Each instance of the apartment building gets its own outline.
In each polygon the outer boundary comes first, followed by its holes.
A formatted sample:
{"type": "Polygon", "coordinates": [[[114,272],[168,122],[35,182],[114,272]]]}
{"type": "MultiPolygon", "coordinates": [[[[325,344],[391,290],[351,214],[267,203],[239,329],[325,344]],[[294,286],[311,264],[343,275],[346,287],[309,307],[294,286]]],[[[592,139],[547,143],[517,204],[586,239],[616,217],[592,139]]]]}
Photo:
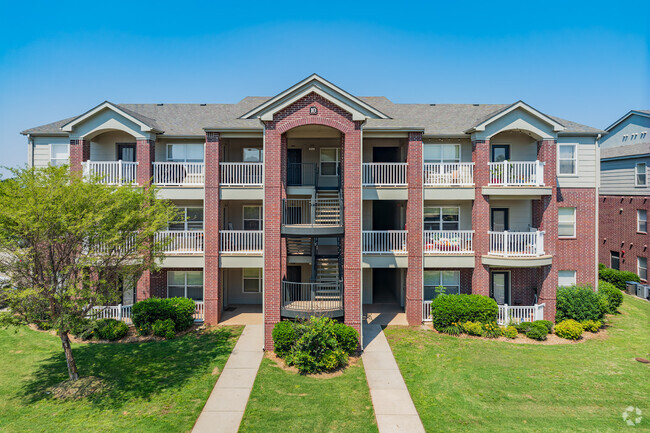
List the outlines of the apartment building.
{"type": "Polygon", "coordinates": [[[598,140],[603,131],[548,115],[520,101],[508,104],[396,104],[384,97],[357,97],[314,74],[273,97],[247,97],[235,104],[123,104],[103,103],[81,115],[23,131],[28,138],[29,162],[34,166],[69,163],[73,172],[100,174],[107,183],[129,185],[156,184],[160,197],[173,200],[186,216],[184,221],[172,222],[162,235],[174,238],[159,272],[143,275],[135,288],[124,287],[124,303],[153,296],[188,296],[198,301],[207,324],[218,323],[225,310],[253,304],[264,317],[266,347],[272,347],[271,328],[281,318],[303,317],[311,314],[330,315],[360,330],[364,314],[379,303],[403,312],[411,325],[429,319],[429,303],[442,285],[447,293],[476,293],[493,297],[500,306],[500,321],[512,314],[554,320],[557,284],[596,283],[598,140]]]}
{"type": "Polygon", "coordinates": [[[648,282],[648,260],[650,256],[648,232],[648,215],[650,211],[650,188],[648,168],[650,164],[650,138],[647,134],[650,130],[650,110],[631,110],[605,130],[609,133],[601,140],[600,153],[601,174],[599,196],[599,262],[615,269],[630,271],[636,273],[644,283],[648,282]]]}

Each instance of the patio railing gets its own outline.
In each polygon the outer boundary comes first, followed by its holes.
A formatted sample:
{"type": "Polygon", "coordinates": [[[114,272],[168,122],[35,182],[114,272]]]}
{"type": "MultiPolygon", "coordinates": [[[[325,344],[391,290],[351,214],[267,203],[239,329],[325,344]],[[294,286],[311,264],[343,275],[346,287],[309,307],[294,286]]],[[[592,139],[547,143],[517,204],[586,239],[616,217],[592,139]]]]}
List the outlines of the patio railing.
{"type": "Polygon", "coordinates": [[[407,185],[407,163],[363,163],[363,176],[362,178],[363,186],[403,186],[407,185]]]}
{"type": "Polygon", "coordinates": [[[527,232],[508,232],[510,231],[499,232],[489,231],[489,255],[494,255],[506,257],[536,257],[544,255],[544,237],[545,231],[535,231],[527,232]]]}
{"type": "Polygon", "coordinates": [[[424,179],[423,181],[425,186],[470,186],[474,184],[473,177],[474,162],[468,162],[458,163],[424,163],[423,169],[424,179]]]}
{"type": "Polygon", "coordinates": [[[362,231],[363,247],[363,253],[378,254],[407,254],[407,230],[383,230],[381,231],[362,231]]]}
{"type": "Polygon", "coordinates": [[[505,304],[503,305],[499,305],[497,320],[498,325],[504,325],[515,324],[523,322],[532,322],[536,320],[544,320],[544,310],[545,304],[536,304],[532,306],[510,306],[505,304]]]}
{"type": "Polygon", "coordinates": [[[119,185],[135,183],[137,180],[137,162],[130,162],[120,160],[116,161],[86,161],[82,163],[83,172],[85,177],[95,176],[100,178],[102,183],[113,185],[119,185]]]}
{"type": "Polygon", "coordinates": [[[153,183],[162,186],[204,185],[205,179],[205,164],[202,162],[153,162],[153,183]]]}
{"type": "Polygon", "coordinates": [[[220,184],[224,186],[263,186],[263,163],[239,162],[221,162],[220,167],[221,175],[220,180],[220,184]]]}
{"type": "Polygon", "coordinates": [[[158,242],[170,237],[171,241],[164,251],[168,254],[195,254],[204,252],[204,231],[177,231],[169,230],[159,232],[154,236],[156,236],[155,240],[158,242]]]}
{"type": "Polygon", "coordinates": [[[263,249],[263,230],[224,230],[220,232],[220,252],[235,254],[261,254],[263,249]]]}
{"type": "Polygon", "coordinates": [[[473,254],[473,230],[444,230],[440,231],[423,231],[423,248],[425,254],[473,254]]]}
{"type": "Polygon", "coordinates": [[[489,162],[489,185],[504,186],[544,186],[544,163],[540,161],[503,161],[501,162],[489,162]]]}

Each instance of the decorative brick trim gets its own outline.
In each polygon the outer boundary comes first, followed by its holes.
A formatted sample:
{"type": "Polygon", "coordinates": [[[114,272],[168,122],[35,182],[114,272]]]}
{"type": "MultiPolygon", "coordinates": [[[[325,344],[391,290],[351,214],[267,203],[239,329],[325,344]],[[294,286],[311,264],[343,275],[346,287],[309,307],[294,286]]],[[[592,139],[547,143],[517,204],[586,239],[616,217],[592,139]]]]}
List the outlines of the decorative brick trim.
{"type": "Polygon", "coordinates": [[[220,217],[219,188],[220,172],[220,134],[216,132],[207,132],[206,136],[205,149],[205,168],[206,172],[205,181],[204,216],[204,246],[205,250],[204,285],[205,319],[206,324],[217,324],[220,320],[223,303],[221,280],[221,274],[219,266],[219,239],[220,217]]]}
{"type": "Polygon", "coordinates": [[[423,177],[422,173],[423,161],[422,132],[409,132],[408,137],[407,157],[408,199],[406,207],[408,261],[409,265],[406,276],[406,297],[405,308],[408,324],[415,325],[422,322],[423,270],[423,177]]]}
{"type": "Polygon", "coordinates": [[[472,206],[472,227],[474,231],[473,244],[475,255],[475,265],[472,277],[472,292],[487,296],[489,295],[490,279],[489,267],[482,264],[482,256],[487,254],[489,249],[490,211],[490,204],[489,197],[482,194],[482,187],[488,185],[489,181],[489,165],[488,167],[490,143],[489,140],[476,140],[472,142],[472,156],[474,165],[475,199],[472,206]]]}
{"type": "Polygon", "coordinates": [[[136,142],[136,156],[138,164],[137,171],[137,184],[143,186],[150,185],[153,177],[153,163],[155,160],[155,140],[143,139],[138,139],[136,142]]]}

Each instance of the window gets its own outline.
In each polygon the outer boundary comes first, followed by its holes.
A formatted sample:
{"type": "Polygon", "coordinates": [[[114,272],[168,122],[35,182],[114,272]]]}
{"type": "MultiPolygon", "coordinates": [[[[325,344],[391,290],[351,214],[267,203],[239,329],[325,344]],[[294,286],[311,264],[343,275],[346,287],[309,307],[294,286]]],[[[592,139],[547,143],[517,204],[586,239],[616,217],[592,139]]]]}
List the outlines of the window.
{"type": "Polygon", "coordinates": [[[635,167],[635,186],[646,186],[647,184],[646,167],[646,163],[637,163],[635,167]]]}
{"type": "Polygon", "coordinates": [[[619,270],[620,266],[620,259],[619,252],[617,251],[610,251],[610,268],[617,270],[619,270]]]}
{"type": "Polygon", "coordinates": [[[558,286],[562,287],[563,286],[568,286],[575,285],[576,283],[576,271],[574,270],[565,270],[563,271],[559,271],[558,274],[558,286]]]}
{"type": "Polygon", "coordinates": [[[262,277],[263,273],[261,268],[243,268],[243,284],[242,288],[244,293],[262,293],[262,283],[263,285],[262,277]]]}
{"type": "Polygon", "coordinates": [[[203,301],[203,271],[167,271],[167,289],[168,297],[185,297],[190,298],[196,301],[203,301]]]}
{"type": "Polygon", "coordinates": [[[559,147],[559,174],[567,175],[568,174],[577,174],[577,146],[573,144],[560,144],[559,147]]]}
{"type": "Polygon", "coordinates": [[[243,206],[243,226],[244,230],[262,230],[263,225],[262,206],[243,206]]]}
{"type": "Polygon", "coordinates": [[[243,148],[243,162],[262,162],[263,160],[263,152],[261,148],[243,148]]]}
{"type": "Polygon", "coordinates": [[[204,146],[200,143],[187,143],[185,144],[167,144],[167,161],[176,162],[204,162],[204,146]]]}
{"type": "Polygon", "coordinates": [[[59,166],[64,165],[69,163],[69,144],[65,143],[61,144],[50,144],[50,165],[55,166],[59,166]]]}
{"type": "Polygon", "coordinates": [[[446,289],[446,294],[460,294],[460,271],[424,271],[424,283],[423,300],[429,300],[434,299],[437,295],[435,289],[439,286],[444,286],[446,289]]]}
{"type": "Polygon", "coordinates": [[[459,207],[424,207],[424,230],[432,230],[436,231],[443,230],[459,230],[459,207]]]}
{"type": "Polygon", "coordinates": [[[645,210],[640,209],[638,210],[637,211],[637,232],[643,233],[647,233],[647,211],[645,210]]]}
{"type": "Polygon", "coordinates": [[[424,153],[423,157],[425,163],[456,163],[460,162],[460,144],[424,144],[424,153]]]}
{"type": "Polygon", "coordinates": [[[198,231],[203,230],[203,208],[199,207],[184,207],[180,208],[179,207],[180,215],[179,221],[168,223],[169,230],[178,231],[198,231]]]}
{"type": "Polygon", "coordinates": [[[558,233],[559,237],[576,237],[576,218],[575,216],[576,208],[568,207],[562,207],[558,209],[558,224],[559,222],[558,233]]]}
{"type": "Polygon", "coordinates": [[[326,176],[330,175],[334,176],[339,174],[339,148],[320,148],[320,175],[326,176]]]}
{"type": "Polygon", "coordinates": [[[637,259],[637,273],[641,280],[647,281],[647,257],[642,257],[638,256],[637,259]]]}

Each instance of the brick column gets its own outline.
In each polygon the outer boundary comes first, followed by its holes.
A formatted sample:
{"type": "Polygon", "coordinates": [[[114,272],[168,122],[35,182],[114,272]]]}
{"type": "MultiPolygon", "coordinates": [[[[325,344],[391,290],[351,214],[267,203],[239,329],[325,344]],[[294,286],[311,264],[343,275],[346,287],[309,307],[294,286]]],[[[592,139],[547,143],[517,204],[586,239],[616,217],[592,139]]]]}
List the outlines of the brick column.
{"type": "Polygon", "coordinates": [[[545,254],[553,256],[553,263],[538,270],[538,303],[545,303],[544,318],[551,321],[555,320],[556,293],[558,281],[558,269],[556,263],[556,247],[558,236],[558,215],[556,169],[556,140],[543,140],[538,142],[538,159],[545,163],[544,170],[544,185],[552,187],[552,194],[548,196],[543,196],[537,206],[540,218],[539,230],[545,231],[544,242],[545,254]]]}
{"type": "Polygon", "coordinates": [[[136,159],[138,163],[137,169],[137,184],[143,186],[150,185],[153,174],[153,169],[152,164],[155,159],[155,140],[145,139],[138,139],[136,142],[136,159]]]}
{"type": "Polygon", "coordinates": [[[361,132],[359,122],[355,122],[355,128],[344,135],[342,147],[344,217],[344,228],[345,232],[343,260],[344,278],[344,316],[345,324],[354,327],[361,335],[361,324],[362,292],[361,281],[362,275],[361,264],[362,260],[361,243],[362,217],[362,185],[361,181],[362,153],[361,132]]]}
{"type": "Polygon", "coordinates": [[[90,141],[82,139],[71,139],[69,153],[70,151],[70,167],[71,173],[77,173],[81,174],[83,169],[82,163],[88,161],[90,158],[90,141]]]}
{"type": "Polygon", "coordinates": [[[136,287],[136,301],[141,301],[147,299],[151,297],[151,271],[148,270],[143,272],[141,276],[138,280],[136,287]]]}
{"type": "Polygon", "coordinates": [[[408,264],[406,279],[406,301],[405,305],[407,320],[410,325],[416,325],[422,322],[423,261],[423,148],[421,132],[409,132],[408,138],[407,157],[408,199],[406,207],[408,264]]]}
{"type": "Polygon", "coordinates": [[[218,132],[207,132],[205,146],[205,188],[204,211],[204,295],[205,323],[213,325],[219,322],[222,309],[223,298],[221,294],[221,286],[219,264],[219,220],[220,216],[219,199],[219,186],[220,174],[219,170],[220,154],[220,136],[218,132]]]}
{"type": "Polygon", "coordinates": [[[482,256],[487,254],[489,249],[490,209],[489,197],[482,195],[482,187],[488,185],[489,181],[489,153],[490,145],[489,140],[476,140],[472,142],[472,157],[474,164],[475,197],[472,208],[473,247],[475,252],[475,265],[472,277],[472,293],[489,296],[490,286],[490,280],[489,267],[482,264],[482,256]]]}

